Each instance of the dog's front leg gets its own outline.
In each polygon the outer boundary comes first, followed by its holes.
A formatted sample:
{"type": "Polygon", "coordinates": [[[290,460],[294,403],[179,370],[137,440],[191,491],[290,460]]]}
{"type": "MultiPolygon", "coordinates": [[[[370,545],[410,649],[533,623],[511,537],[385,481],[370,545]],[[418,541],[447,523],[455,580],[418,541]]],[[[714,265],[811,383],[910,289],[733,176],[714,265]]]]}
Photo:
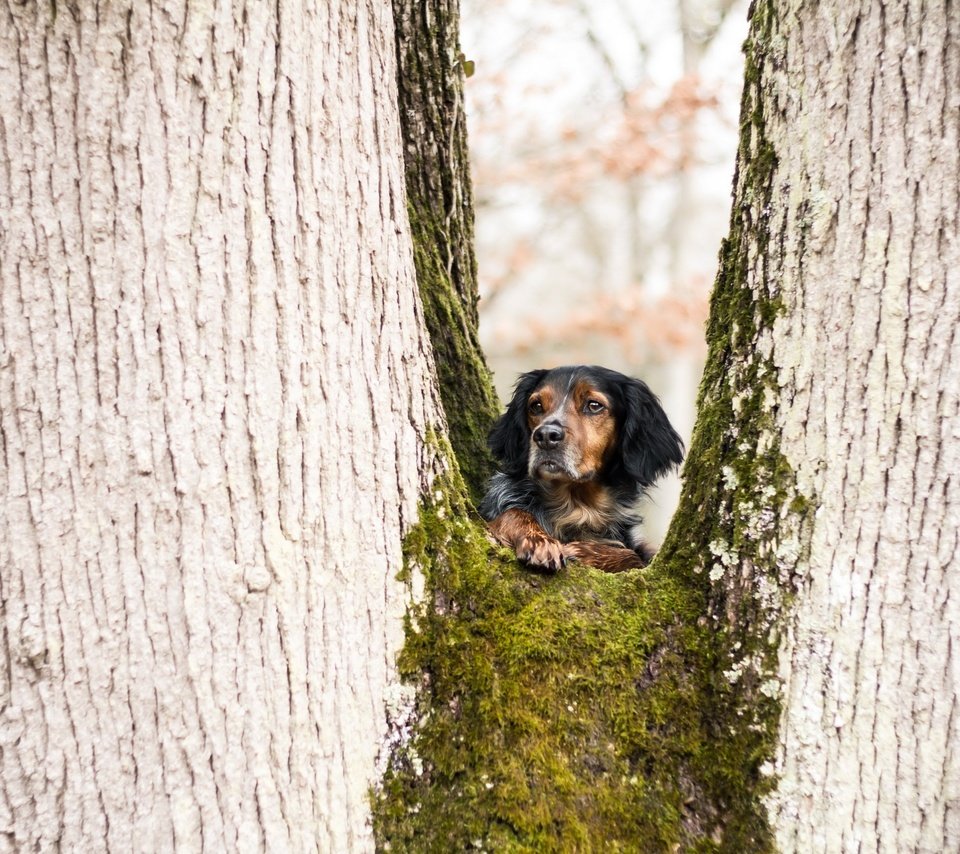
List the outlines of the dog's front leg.
{"type": "Polygon", "coordinates": [[[517,509],[510,509],[496,517],[487,524],[491,533],[500,543],[513,549],[519,560],[535,568],[555,572],[565,565],[564,547],[559,541],[547,534],[530,513],[517,509]]]}
{"type": "Polygon", "coordinates": [[[606,572],[614,573],[636,568],[644,568],[648,562],[641,554],[629,548],[609,544],[586,541],[575,541],[564,544],[563,549],[567,557],[606,572]]]}

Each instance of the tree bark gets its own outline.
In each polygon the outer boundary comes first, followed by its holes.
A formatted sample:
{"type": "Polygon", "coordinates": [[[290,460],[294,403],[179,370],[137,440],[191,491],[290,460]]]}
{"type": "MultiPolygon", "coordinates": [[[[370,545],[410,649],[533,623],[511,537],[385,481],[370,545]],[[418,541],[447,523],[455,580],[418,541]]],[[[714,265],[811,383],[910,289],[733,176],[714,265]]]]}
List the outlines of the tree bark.
{"type": "MultiPolygon", "coordinates": [[[[455,366],[466,353],[480,402],[492,398],[472,342],[469,227],[456,67],[397,91],[397,48],[406,80],[413,45],[438,58],[456,47],[456,8],[398,6],[398,28],[382,3],[298,5],[263,7],[125,4],[9,5],[0,19],[0,465],[3,652],[0,674],[0,826],[4,848],[357,850],[372,847],[368,794],[380,745],[384,776],[373,800],[376,841],[395,850],[768,850],[951,850],[958,846],[957,593],[949,572],[957,537],[958,338],[958,13],[950,2],[849,6],[758,0],[752,9],[734,205],[711,308],[706,366],[680,507],[658,559],[647,571],[610,576],[579,566],[549,578],[525,572],[483,536],[450,453],[414,267],[427,304],[465,307],[451,349],[438,348],[445,398],[457,405],[455,366]]],[[[487,462],[470,435],[485,432],[483,417],[454,434],[473,491],[487,462]]]]}
{"type": "Polygon", "coordinates": [[[740,148],[730,237],[724,247],[708,333],[711,350],[702,388],[698,426],[685,475],[687,486],[666,552],[687,564],[708,557],[713,617],[731,636],[719,660],[743,714],[763,726],[766,698],[783,701],[774,757],[757,768],[779,786],[766,797],[776,843],[782,851],[955,850],[960,842],[960,775],[955,648],[960,620],[953,576],[960,498],[955,481],[960,386],[958,192],[959,16],[951,3],[825,4],[757,1],[751,8],[740,148]],[[690,508],[710,509],[695,528],[690,508]]]}
{"type": "Polygon", "coordinates": [[[443,425],[431,354],[417,292],[405,194],[393,23],[389,8],[378,2],[316,4],[282,0],[277,4],[109,3],[10,4],[0,11],[0,300],[0,480],[4,497],[0,528],[3,616],[0,836],[5,850],[355,850],[371,846],[368,791],[386,724],[385,700],[396,688],[394,657],[411,588],[401,580],[401,542],[440,463],[427,434],[443,425]]]}
{"type": "Polygon", "coordinates": [[[766,270],[755,272],[782,289],[784,308],[768,334],[782,397],[777,418],[784,452],[803,492],[816,504],[807,559],[797,568],[795,605],[787,619],[780,656],[784,703],[777,768],[781,783],[770,807],[782,851],[946,851],[960,848],[960,738],[957,642],[960,637],[960,590],[955,569],[960,528],[960,336],[960,8],[953,2],[901,3],[789,3],[770,8],[768,52],[760,71],[767,134],[775,155],[766,270]]]}

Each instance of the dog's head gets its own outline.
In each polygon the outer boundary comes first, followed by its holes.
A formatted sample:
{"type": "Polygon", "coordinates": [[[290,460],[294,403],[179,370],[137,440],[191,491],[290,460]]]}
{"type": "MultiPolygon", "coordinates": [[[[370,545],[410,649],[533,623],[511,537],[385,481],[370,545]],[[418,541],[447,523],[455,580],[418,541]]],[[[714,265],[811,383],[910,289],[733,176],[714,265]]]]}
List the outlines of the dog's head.
{"type": "Polygon", "coordinates": [[[527,475],[539,481],[566,483],[594,481],[619,482],[633,481],[645,488],[683,460],[683,444],[656,398],[644,382],[598,366],[572,366],[528,372],[520,377],[506,412],[496,423],[489,439],[490,448],[506,473],[516,477],[527,475]]]}

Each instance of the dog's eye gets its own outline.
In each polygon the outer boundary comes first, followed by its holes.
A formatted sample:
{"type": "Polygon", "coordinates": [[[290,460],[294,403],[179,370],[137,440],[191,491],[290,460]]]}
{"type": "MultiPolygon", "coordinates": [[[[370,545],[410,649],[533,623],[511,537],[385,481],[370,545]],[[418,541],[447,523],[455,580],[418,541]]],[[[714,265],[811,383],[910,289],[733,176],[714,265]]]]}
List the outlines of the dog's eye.
{"type": "Polygon", "coordinates": [[[606,407],[600,402],[596,400],[588,400],[584,407],[584,411],[592,414],[596,414],[603,411],[606,407]]]}
{"type": "Polygon", "coordinates": [[[543,413],[543,404],[539,401],[534,401],[529,404],[529,410],[530,414],[537,415],[543,413]]]}

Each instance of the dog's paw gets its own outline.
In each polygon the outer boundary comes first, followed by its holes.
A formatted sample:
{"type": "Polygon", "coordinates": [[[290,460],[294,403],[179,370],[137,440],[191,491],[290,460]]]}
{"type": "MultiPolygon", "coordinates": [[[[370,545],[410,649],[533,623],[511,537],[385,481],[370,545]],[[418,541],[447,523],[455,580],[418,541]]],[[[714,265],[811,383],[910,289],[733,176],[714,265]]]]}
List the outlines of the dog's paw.
{"type": "Polygon", "coordinates": [[[597,543],[586,541],[576,541],[564,544],[563,548],[566,558],[591,566],[606,572],[621,572],[630,569],[646,567],[648,561],[634,550],[624,547],[602,543],[597,543]]]}
{"type": "Polygon", "coordinates": [[[517,558],[533,568],[545,571],[555,572],[562,568],[566,562],[563,545],[557,540],[547,536],[529,535],[522,538],[516,549],[517,558]]]}

